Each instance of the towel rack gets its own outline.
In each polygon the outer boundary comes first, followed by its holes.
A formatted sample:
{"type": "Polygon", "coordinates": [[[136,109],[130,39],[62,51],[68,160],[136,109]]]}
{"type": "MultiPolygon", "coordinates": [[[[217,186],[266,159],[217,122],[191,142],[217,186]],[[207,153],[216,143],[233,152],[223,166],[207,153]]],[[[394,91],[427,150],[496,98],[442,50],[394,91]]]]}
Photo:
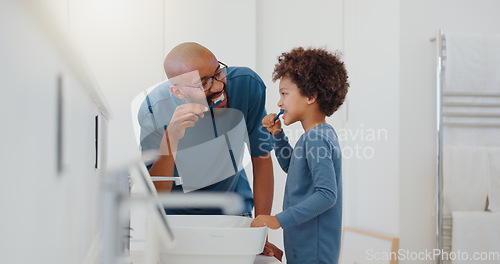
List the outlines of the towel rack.
{"type": "MultiPolygon", "coordinates": [[[[430,39],[437,44],[436,92],[437,136],[437,145],[436,192],[437,196],[436,207],[436,232],[438,249],[450,253],[452,248],[452,216],[449,214],[444,215],[443,176],[443,134],[444,129],[449,127],[460,128],[483,128],[487,129],[500,128],[500,94],[496,93],[464,92],[457,92],[443,91],[444,81],[444,72],[446,63],[446,38],[443,31],[439,28],[436,38],[430,39]],[[455,106],[467,110],[461,112],[452,110],[455,106]],[[474,109],[489,110],[480,112],[469,112],[474,109]],[[451,100],[449,99],[460,99],[469,101],[451,100]]],[[[437,263],[441,264],[447,262],[439,258],[437,263]]]]}
{"type": "MultiPolygon", "coordinates": [[[[436,107],[437,118],[437,122],[436,126],[437,130],[437,168],[436,189],[437,195],[436,218],[437,225],[436,226],[437,248],[443,250],[445,250],[443,234],[444,231],[443,226],[444,226],[443,222],[444,218],[443,213],[443,179],[442,175],[443,169],[442,165],[443,161],[443,127],[444,123],[442,118],[443,112],[442,100],[443,100],[443,70],[443,65],[445,42],[445,38],[442,30],[438,30],[436,40],[437,47],[436,90],[437,94],[436,99],[437,109],[436,107]]],[[[446,250],[451,250],[451,239],[449,245],[446,246],[446,250]]],[[[442,262],[441,258],[439,258],[437,263],[441,264],[442,262]]],[[[451,223],[446,225],[449,226],[451,231],[451,223]]]]}
{"type": "Polygon", "coordinates": [[[461,97],[462,98],[473,99],[482,97],[495,98],[500,98],[500,94],[487,94],[489,95],[478,93],[475,94],[453,93],[448,92],[441,95],[441,104],[440,106],[442,122],[442,126],[457,127],[471,127],[494,128],[500,128],[500,102],[485,102],[478,103],[464,102],[449,102],[444,99],[461,97]],[[497,111],[491,112],[458,112],[449,109],[455,107],[467,108],[467,110],[475,108],[478,109],[492,109],[497,111]],[[477,120],[471,121],[466,121],[472,118],[477,120]],[[462,119],[467,117],[467,120],[462,119]],[[454,118],[454,121],[449,120],[454,118]],[[481,121],[483,122],[476,122],[481,121]]]}

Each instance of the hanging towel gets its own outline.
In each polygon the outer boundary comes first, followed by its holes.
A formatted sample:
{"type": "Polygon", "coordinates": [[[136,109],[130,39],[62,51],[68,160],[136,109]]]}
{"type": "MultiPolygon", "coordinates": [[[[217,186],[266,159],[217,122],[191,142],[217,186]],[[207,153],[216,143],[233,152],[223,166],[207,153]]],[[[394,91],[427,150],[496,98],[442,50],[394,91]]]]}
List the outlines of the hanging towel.
{"type": "MultiPolygon", "coordinates": [[[[484,212],[453,212],[452,252],[467,252],[468,258],[473,258],[476,251],[480,254],[484,252],[497,252],[497,258],[500,253],[500,213],[484,212]]],[[[458,259],[452,260],[452,264],[487,263],[500,263],[500,260],[495,258],[486,256],[483,254],[477,256],[482,257],[491,258],[488,260],[479,260],[475,261],[471,259],[458,259]]]]}
{"type": "Polygon", "coordinates": [[[449,215],[453,211],[484,211],[486,204],[486,200],[488,193],[488,161],[485,147],[449,146],[444,147],[443,166],[443,181],[444,213],[449,215]]]}
{"type": "Polygon", "coordinates": [[[445,37],[446,45],[445,78],[445,84],[444,91],[449,92],[495,93],[500,93],[500,35],[467,34],[463,33],[447,33],[445,37]]]}
{"type": "Polygon", "coordinates": [[[496,212],[500,212],[500,147],[488,147],[487,150],[489,161],[490,170],[489,171],[489,190],[488,195],[489,199],[489,203],[488,210],[496,212]]]}

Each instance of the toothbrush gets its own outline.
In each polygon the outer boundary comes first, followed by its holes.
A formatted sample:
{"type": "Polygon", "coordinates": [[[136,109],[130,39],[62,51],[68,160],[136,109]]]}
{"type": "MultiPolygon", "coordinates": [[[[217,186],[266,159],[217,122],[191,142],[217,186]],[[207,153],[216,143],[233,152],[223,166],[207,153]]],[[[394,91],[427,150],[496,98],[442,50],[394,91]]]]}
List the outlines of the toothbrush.
{"type": "Polygon", "coordinates": [[[274,117],[273,121],[277,121],[280,115],[284,113],[284,110],[281,110],[276,117],[274,117]]]}
{"type": "Polygon", "coordinates": [[[209,108],[209,109],[221,103],[222,101],[223,100],[218,100],[217,102],[207,107],[209,108]]]}

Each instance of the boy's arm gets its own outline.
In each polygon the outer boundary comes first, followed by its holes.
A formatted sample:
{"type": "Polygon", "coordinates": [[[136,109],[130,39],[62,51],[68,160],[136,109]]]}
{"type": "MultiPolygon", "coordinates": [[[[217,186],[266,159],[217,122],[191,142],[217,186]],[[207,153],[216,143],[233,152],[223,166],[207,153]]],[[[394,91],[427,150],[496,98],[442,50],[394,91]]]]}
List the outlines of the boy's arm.
{"type": "Polygon", "coordinates": [[[288,173],[288,170],[290,162],[292,155],[293,149],[290,144],[287,137],[286,137],[284,132],[283,131],[276,136],[272,136],[273,142],[273,149],[275,150],[275,154],[280,165],[284,172],[288,173]]]}
{"type": "Polygon", "coordinates": [[[266,128],[269,133],[265,133],[271,136],[272,147],[275,151],[276,156],[281,167],[285,172],[288,172],[288,169],[291,158],[291,156],[293,149],[289,143],[287,138],[284,133],[281,127],[281,120],[277,118],[277,114],[272,113],[262,118],[262,125],[266,128]]]}
{"type": "Polygon", "coordinates": [[[314,187],[314,193],[310,196],[295,206],[291,207],[277,215],[276,216],[283,228],[303,223],[319,215],[335,205],[337,198],[337,184],[333,160],[331,153],[331,146],[324,140],[315,140],[313,141],[308,141],[306,147],[310,151],[306,151],[306,158],[309,169],[311,173],[314,187]],[[322,154],[321,158],[319,154],[322,154]]]}

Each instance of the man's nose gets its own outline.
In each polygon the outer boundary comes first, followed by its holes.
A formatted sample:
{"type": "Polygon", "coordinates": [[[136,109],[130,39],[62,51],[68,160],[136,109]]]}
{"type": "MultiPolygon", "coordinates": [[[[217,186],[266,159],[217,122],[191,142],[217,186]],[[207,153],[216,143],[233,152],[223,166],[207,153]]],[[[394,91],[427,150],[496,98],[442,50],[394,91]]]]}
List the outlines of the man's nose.
{"type": "Polygon", "coordinates": [[[280,99],[277,104],[277,106],[281,108],[282,104],[283,106],[282,99],[280,99]]]}
{"type": "Polygon", "coordinates": [[[217,93],[223,90],[224,84],[222,81],[218,81],[218,80],[214,78],[213,80],[213,84],[210,90],[211,92],[216,93],[217,93]]]}

